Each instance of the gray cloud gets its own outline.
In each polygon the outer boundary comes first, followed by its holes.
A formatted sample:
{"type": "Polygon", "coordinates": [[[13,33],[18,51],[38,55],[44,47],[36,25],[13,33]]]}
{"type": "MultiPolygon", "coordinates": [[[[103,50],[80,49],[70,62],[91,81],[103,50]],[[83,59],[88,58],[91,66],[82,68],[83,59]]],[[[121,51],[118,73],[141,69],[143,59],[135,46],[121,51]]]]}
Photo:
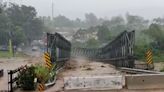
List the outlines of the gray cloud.
{"type": "MultiPolygon", "coordinates": [[[[164,14],[163,9],[164,11],[164,4],[163,6],[164,0],[53,0],[54,4],[54,14],[55,16],[60,15],[58,14],[64,15],[72,19],[79,17],[83,19],[84,19],[84,14],[90,12],[92,12],[96,14],[97,16],[102,17],[106,17],[111,18],[109,17],[119,15],[123,15],[127,12],[128,12],[132,14],[136,14],[142,16],[146,18],[151,18],[161,16],[163,16],[164,14]]],[[[51,16],[51,12],[52,0],[5,0],[9,2],[14,2],[20,4],[30,5],[35,7],[38,12],[38,15],[45,16],[51,16]]]]}

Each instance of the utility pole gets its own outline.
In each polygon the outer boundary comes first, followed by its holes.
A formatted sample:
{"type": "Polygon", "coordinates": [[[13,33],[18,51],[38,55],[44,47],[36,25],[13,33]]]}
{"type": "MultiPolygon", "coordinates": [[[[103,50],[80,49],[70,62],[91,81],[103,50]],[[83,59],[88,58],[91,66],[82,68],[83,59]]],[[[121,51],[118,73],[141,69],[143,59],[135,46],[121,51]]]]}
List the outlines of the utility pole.
{"type": "Polygon", "coordinates": [[[52,1],[52,21],[54,17],[54,5],[53,0],[52,1]]]}

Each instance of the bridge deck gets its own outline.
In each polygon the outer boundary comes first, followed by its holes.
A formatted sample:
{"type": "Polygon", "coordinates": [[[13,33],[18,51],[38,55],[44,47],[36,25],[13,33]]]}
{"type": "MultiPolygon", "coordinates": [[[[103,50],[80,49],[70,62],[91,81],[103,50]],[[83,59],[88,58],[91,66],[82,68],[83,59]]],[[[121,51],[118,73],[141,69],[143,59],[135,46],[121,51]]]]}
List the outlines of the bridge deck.
{"type": "Polygon", "coordinates": [[[50,88],[45,91],[46,92],[164,92],[164,89],[142,89],[138,90],[140,89],[135,90],[137,89],[130,90],[132,89],[127,89],[125,88],[117,90],[96,90],[98,91],[94,90],[79,90],[81,89],[75,90],[64,90],[64,77],[68,77],[71,76],[75,77],[76,75],[76,77],[83,76],[83,77],[88,76],[92,76],[96,75],[100,76],[111,75],[122,75],[122,73],[115,69],[114,66],[113,66],[109,64],[105,64],[101,62],[95,62],[87,60],[83,58],[76,58],[78,59],[74,59],[68,62],[65,67],[59,74],[57,80],[56,84],[50,88]]]}
{"type": "Polygon", "coordinates": [[[90,61],[84,58],[75,58],[77,59],[70,60],[66,65],[63,70],[59,73],[58,78],[56,85],[55,85],[52,87],[46,90],[46,92],[58,91],[63,92],[60,90],[63,90],[64,84],[64,77],[82,77],[95,76],[99,76],[114,75],[121,75],[121,74],[117,69],[116,71],[115,67],[109,64],[104,63],[100,62],[98,62],[90,61]]]}
{"type": "Polygon", "coordinates": [[[111,64],[107,64],[100,62],[96,62],[90,61],[86,59],[82,58],[77,58],[73,60],[72,60],[66,64],[65,70],[66,71],[61,74],[64,76],[86,76],[101,75],[110,75],[119,74],[119,71],[115,70],[114,66],[110,65],[111,64]]]}

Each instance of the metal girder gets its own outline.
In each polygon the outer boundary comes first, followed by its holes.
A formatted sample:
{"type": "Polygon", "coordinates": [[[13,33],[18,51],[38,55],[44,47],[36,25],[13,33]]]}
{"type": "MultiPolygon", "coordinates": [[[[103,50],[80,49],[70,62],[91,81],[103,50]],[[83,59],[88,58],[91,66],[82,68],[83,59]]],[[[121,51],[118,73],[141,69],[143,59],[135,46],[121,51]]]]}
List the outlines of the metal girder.
{"type": "Polygon", "coordinates": [[[81,56],[86,57],[90,59],[105,60],[103,59],[113,61],[114,59],[115,63],[115,66],[120,67],[134,67],[133,49],[134,48],[135,38],[135,31],[132,31],[130,32],[125,31],[123,32],[112,41],[103,47],[99,48],[72,48],[72,56],[81,56]],[[121,58],[123,57],[124,59],[121,58]]]}
{"type": "Polygon", "coordinates": [[[47,52],[51,53],[50,54],[51,60],[51,62],[56,64],[57,68],[63,67],[61,66],[64,64],[63,61],[66,61],[70,59],[71,49],[71,43],[67,40],[61,35],[58,33],[53,34],[47,33],[47,52]]]}
{"type": "Polygon", "coordinates": [[[64,38],[64,37],[57,33],[53,34],[51,34],[47,33],[47,52],[49,52],[51,56],[51,61],[54,62],[60,59],[65,58],[70,58],[70,52],[74,58],[74,56],[86,57],[90,59],[101,60],[103,61],[104,60],[110,63],[111,60],[113,65],[114,64],[117,67],[134,67],[133,49],[134,48],[135,38],[135,31],[131,31],[131,32],[124,31],[119,35],[112,41],[106,45],[100,48],[72,48],[72,52],[71,49],[71,43],[64,38]]]}

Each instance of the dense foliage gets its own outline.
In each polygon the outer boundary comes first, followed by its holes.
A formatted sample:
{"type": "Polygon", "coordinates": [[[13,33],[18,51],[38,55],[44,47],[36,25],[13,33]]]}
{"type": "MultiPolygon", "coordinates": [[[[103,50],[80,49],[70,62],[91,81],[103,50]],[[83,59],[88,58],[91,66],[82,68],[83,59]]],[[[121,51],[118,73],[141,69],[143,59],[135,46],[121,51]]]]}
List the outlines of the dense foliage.
{"type": "Polygon", "coordinates": [[[24,69],[20,71],[18,75],[19,79],[17,83],[18,86],[24,90],[35,90],[37,86],[37,83],[43,83],[43,84],[57,80],[55,78],[56,74],[55,67],[54,65],[50,71],[47,67],[46,67],[43,65],[38,64],[38,65],[25,66],[27,67],[25,68],[24,69]],[[35,80],[36,79],[38,80],[35,80]]]}
{"type": "MultiPolygon", "coordinates": [[[[89,28],[81,29],[79,29],[73,37],[73,41],[72,41],[74,45],[80,47],[80,46],[87,47],[98,47],[103,45],[109,42],[114,39],[117,35],[125,30],[130,31],[135,30],[136,35],[135,47],[134,49],[135,55],[137,58],[138,59],[145,59],[145,54],[148,49],[152,49],[153,51],[154,60],[157,61],[161,61],[160,59],[164,58],[163,57],[164,49],[164,18],[156,18],[154,19],[150,22],[149,20],[145,20],[144,18],[139,16],[131,15],[127,13],[125,19],[121,16],[117,16],[110,19],[112,20],[104,20],[100,26],[97,22],[97,26],[93,26],[89,28]]],[[[94,23],[93,25],[95,25],[94,23]]]]}
{"type": "Polygon", "coordinates": [[[34,90],[36,88],[36,84],[34,82],[34,78],[36,77],[35,72],[34,73],[35,67],[33,66],[29,67],[27,67],[27,68],[19,72],[18,77],[20,77],[18,83],[20,87],[24,90],[34,90]]]}
{"type": "Polygon", "coordinates": [[[8,7],[4,4],[1,4],[0,23],[0,45],[4,45],[8,44],[8,39],[10,38],[13,40],[13,44],[17,46],[21,44],[21,43],[25,43],[30,42],[33,40],[39,39],[41,36],[44,28],[43,22],[38,18],[37,17],[37,13],[34,7],[22,5],[21,6],[14,4],[11,3],[8,7]]]}
{"type": "Polygon", "coordinates": [[[35,65],[35,73],[38,79],[38,82],[41,83],[43,82],[44,83],[50,78],[49,71],[49,69],[48,68],[41,65],[37,65],[36,67],[35,65]]]}

